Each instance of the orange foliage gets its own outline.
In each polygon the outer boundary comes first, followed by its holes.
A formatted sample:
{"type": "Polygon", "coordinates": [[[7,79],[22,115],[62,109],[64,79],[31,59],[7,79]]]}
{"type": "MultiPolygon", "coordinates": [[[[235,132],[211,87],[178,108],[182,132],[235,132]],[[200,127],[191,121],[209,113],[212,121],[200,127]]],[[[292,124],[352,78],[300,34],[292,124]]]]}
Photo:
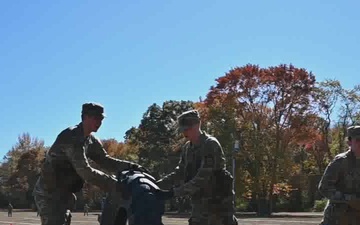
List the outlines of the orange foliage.
{"type": "Polygon", "coordinates": [[[102,140],[102,143],[105,149],[109,155],[114,157],[117,158],[122,158],[128,155],[129,154],[134,153],[134,148],[131,148],[129,145],[122,142],[118,142],[117,140],[113,139],[109,139],[105,140],[102,140]]]}

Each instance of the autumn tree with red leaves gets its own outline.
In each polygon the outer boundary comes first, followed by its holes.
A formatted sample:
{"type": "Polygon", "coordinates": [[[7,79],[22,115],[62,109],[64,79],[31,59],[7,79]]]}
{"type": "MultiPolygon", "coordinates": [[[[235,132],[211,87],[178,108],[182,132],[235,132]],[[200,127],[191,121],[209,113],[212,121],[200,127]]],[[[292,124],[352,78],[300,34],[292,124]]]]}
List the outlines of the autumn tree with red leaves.
{"type": "Polygon", "coordinates": [[[243,67],[238,67],[231,70],[223,76],[216,79],[217,84],[211,88],[204,102],[209,109],[209,123],[218,126],[222,124],[232,124],[225,133],[229,137],[232,132],[234,138],[241,133],[242,143],[241,163],[245,164],[244,168],[249,175],[251,182],[252,197],[256,199],[268,199],[270,204],[270,212],[275,185],[284,181],[291,173],[292,149],[299,127],[293,122],[310,113],[313,89],[315,85],[315,78],[313,74],[301,68],[297,68],[292,65],[280,65],[275,67],[263,68],[250,64],[243,67]]]}

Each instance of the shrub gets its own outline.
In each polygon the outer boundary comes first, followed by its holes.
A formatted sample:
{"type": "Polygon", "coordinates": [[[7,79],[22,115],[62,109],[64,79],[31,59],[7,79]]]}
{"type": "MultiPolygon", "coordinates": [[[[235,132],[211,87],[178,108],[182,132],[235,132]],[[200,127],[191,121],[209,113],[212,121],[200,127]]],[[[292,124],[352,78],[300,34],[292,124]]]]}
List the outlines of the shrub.
{"type": "Polygon", "coordinates": [[[317,200],[316,200],[313,207],[313,211],[318,212],[322,212],[324,209],[327,203],[327,199],[323,198],[325,199],[317,200]]]}

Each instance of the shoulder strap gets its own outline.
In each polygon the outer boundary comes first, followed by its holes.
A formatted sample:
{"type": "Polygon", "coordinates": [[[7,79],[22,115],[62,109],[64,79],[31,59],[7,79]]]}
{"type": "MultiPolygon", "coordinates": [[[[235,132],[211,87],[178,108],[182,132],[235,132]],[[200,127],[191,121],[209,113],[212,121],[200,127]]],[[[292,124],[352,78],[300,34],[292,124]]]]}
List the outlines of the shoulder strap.
{"type": "Polygon", "coordinates": [[[346,153],[346,157],[348,162],[347,168],[347,172],[352,170],[352,168],[354,168],[356,162],[354,161],[356,160],[352,152],[350,151],[346,153]]]}
{"type": "Polygon", "coordinates": [[[201,143],[201,151],[204,152],[206,144],[207,144],[211,137],[210,138],[210,134],[209,136],[208,134],[204,132],[203,134],[205,137],[205,141],[201,143]]]}

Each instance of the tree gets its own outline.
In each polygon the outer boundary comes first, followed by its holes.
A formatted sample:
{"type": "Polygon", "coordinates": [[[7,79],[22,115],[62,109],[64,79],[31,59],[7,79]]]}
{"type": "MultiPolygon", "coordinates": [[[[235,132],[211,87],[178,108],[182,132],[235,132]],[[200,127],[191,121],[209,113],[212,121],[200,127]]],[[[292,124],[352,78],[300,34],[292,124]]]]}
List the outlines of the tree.
{"type": "Polygon", "coordinates": [[[298,128],[294,122],[297,118],[302,117],[310,112],[311,98],[315,83],[315,78],[313,74],[308,72],[304,69],[297,68],[292,65],[280,65],[275,67],[263,68],[250,64],[243,67],[238,67],[231,70],[223,76],[217,79],[217,84],[211,88],[204,103],[210,108],[215,107],[221,112],[230,115],[237,130],[241,130],[242,136],[244,140],[243,147],[243,155],[247,171],[249,172],[253,180],[253,190],[256,198],[267,198],[270,202],[270,212],[273,197],[274,189],[277,183],[285,179],[290,171],[289,162],[292,156],[291,150],[291,146],[298,128]]]}
{"type": "Polygon", "coordinates": [[[5,161],[2,165],[2,180],[6,182],[3,183],[3,190],[8,196],[11,195],[17,202],[18,206],[30,206],[33,199],[32,192],[40,171],[41,163],[44,158],[44,154],[46,150],[46,148],[43,141],[36,138],[32,138],[29,133],[24,133],[18,137],[18,141],[7,154],[5,158],[5,161]]]}
{"type": "Polygon", "coordinates": [[[352,89],[346,90],[348,89],[343,89],[341,95],[340,107],[338,116],[338,120],[336,126],[339,132],[337,137],[338,143],[337,142],[338,147],[333,154],[337,154],[341,152],[345,151],[347,146],[344,143],[347,128],[352,125],[356,125],[360,124],[360,85],[356,85],[352,89]]]}
{"type": "Polygon", "coordinates": [[[332,161],[333,157],[333,153],[331,153],[330,142],[330,130],[332,122],[332,118],[334,113],[335,108],[339,99],[343,94],[344,91],[339,81],[335,80],[325,80],[325,81],[318,83],[318,85],[315,89],[314,93],[315,103],[315,111],[322,120],[318,120],[317,127],[325,143],[324,144],[325,150],[327,154],[327,158],[332,161]]]}
{"type": "Polygon", "coordinates": [[[151,105],[144,114],[139,126],[137,128],[133,127],[126,132],[125,139],[125,143],[132,148],[137,149],[138,153],[138,162],[149,169],[154,172],[154,175],[160,176],[168,173],[172,171],[179,160],[179,153],[175,151],[180,145],[182,137],[176,131],[176,118],[183,112],[194,108],[193,102],[189,101],[165,101],[161,107],[156,104],[151,105]]]}

